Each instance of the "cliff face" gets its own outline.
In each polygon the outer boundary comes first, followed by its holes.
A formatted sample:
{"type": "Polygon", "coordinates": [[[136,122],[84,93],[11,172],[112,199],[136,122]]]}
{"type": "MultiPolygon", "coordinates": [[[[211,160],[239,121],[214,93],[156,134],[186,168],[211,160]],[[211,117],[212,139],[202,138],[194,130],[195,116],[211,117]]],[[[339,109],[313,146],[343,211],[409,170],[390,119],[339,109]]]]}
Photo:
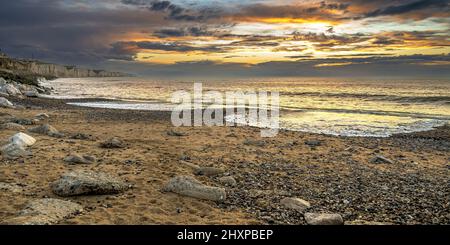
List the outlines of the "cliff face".
{"type": "Polygon", "coordinates": [[[117,77],[126,76],[128,75],[123,73],[117,72],[112,72],[101,70],[95,70],[89,69],[79,68],[72,66],[67,66],[55,64],[43,63],[38,61],[26,60],[21,60],[13,59],[4,55],[0,54],[0,69],[8,71],[19,74],[29,74],[46,77],[48,78],[53,77],[58,77],[62,78],[73,77],[117,77]]]}

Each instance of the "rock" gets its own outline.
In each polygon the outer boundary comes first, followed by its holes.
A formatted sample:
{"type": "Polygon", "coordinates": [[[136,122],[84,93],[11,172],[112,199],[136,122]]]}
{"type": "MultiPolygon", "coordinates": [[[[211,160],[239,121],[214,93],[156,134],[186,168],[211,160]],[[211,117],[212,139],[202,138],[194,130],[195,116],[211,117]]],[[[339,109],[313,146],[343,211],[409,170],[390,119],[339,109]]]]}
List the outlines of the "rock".
{"type": "Polygon", "coordinates": [[[2,92],[0,92],[0,97],[8,97],[9,95],[9,94],[2,92]]]}
{"type": "Polygon", "coordinates": [[[93,136],[92,135],[88,135],[83,133],[77,133],[73,135],[69,138],[71,139],[84,140],[89,140],[93,139],[93,136]]]}
{"type": "Polygon", "coordinates": [[[186,134],[184,133],[179,132],[172,130],[168,131],[167,130],[167,134],[168,136],[172,136],[179,137],[186,136],[186,134]]]}
{"type": "Polygon", "coordinates": [[[167,183],[163,189],[163,191],[171,192],[190,197],[207,200],[216,201],[221,201],[225,200],[226,196],[225,189],[217,187],[213,187],[207,186],[201,183],[194,178],[189,176],[178,176],[173,178],[167,183]]]}
{"type": "Polygon", "coordinates": [[[305,144],[312,147],[316,147],[321,145],[322,143],[321,141],[317,140],[308,140],[304,142],[306,143],[305,144]]]}
{"type": "Polygon", "coordinates": [[[245,145],[252,146],[256,146],[261,147],[265,146],[266,142],[265,144],[265,141],[260,140],[256,140],[246,139],[243,144],[245,145]]]}
{"type": "Polygon", "coordinates": [[[0,107],[5,108],[14,108],[13,102],[12,104],[10,101],[3,97],[0,97],[0,107]]]}
{"type": "Polygon", "coordinates": [[[28,90],[30,91],[25,91],[24,94],[26,97],[32,97],[36,98],[39,97],[39,93],[37,91],[33,90],[28,90]]]}
{"type": "Polygon", "coordinates": [[[126,191],[129,187],[126,183],[120,180],[105,173],[89,171],[83,171],[79,170],[64,174],[61,178],[50,184],[53,192],[57,195],[66,197],[67,196],[90,195],[96,195],[117,194],[126,191]]]}
{"type": "Polygon", "coordinates": [[[0,88],[0,92],[5,93],[11,96],[17,96],[22,95],[21,91],[13,85],[11,84],[5,84],[0,88]]]}
{"type": "Polygon", "coordinates": [[[0,124],[0,129],[13,130],[20,131],[25,130],[25,127],[21,125],[16,123],[11,123],[12,122],[8,123],[5,123],[1,125],[0,124]]]}
{"type": "Polygon", "coordinates": [[[20,193],[24,190],[19,185],[15,184],[6,183],[0,182],[0,191],[8,191],[14,193],[20,193]]]}
{"type": "Polygon", "coordinates": [[[21,118],[12,118],[10,122],[22,125],[34,125],[35,123],[35,121],[33,120],[21,118]]]}
{"type": "Polygon", "coordinates": [[[287,208],[288,209],[292,209],[297,211],[302,212],[307,209],[311,207],[310,203],[309,202],[299,198],[292,198],[288,197],[290,198],[285,198],[280,201],[280,204],[287,208]]]}
{"type": "Polygon", "coordinates": [[[381,155],[378,154],[370,160],[371,163],[376,164],[381,164],[383,163],[392,164],[395,162],[381,155]]]}
{"type": "Polygon", "coordinates": [[[308,225],[343,225],[344,223],[342,216],[338,214],[320,213],[305,213],[304,216],[305,219],[308,225]]]}
{"type": "Polygon", "coordinates": [[[194,174],[199,175],[210,176],[214,176],[222,174],[226,171],[225,170],[221,168],[211,167],[201,167],[199,168],[194,170],[194,174]]]}
{"type": "Polygon", "coordinates": [[[92,156],[76,154],[72,154],[64,158],[64,161],[69,164],[91,164],[96,162],[96,158],[92,156]]]}
{"type": "Polygon", "coordinates": [[[83,207],[79,204],[68,201],[50,198],[46,198],[29,202],[24,209],[19,212],[17,217],[6,220],[2,222],[2,224],[17,225],[47,225],[56,224],[63,220],[79,213],[83,211],[83,207]]]}
{"type": "Polygon", "coordinates": [[[15,144],[19,146],[26,147],[34,145],[36,142],[36,141],[33,137],[28,135],[24,133],[18,133],[13,136],[9,138],[9,142],[15,144]]]}
{"type": "Polygon", "coordinates": [[[189,162],[180,160],[180,164],[181,163],[193,169],[194,171],[195,172],[199,170],[200,168],[199,166],[189,162]]]}
{"type": "Polygon", "coordinates": [[[229,186],[233,187],[236,186],[237,183],[235,179],[231,176],[227,176],[219,178],[219,181],[222,185],[229,186]]]}
{"type": "Polygon", "coordinates": [[[10,143],[0,148],[0,153],[1,151],[2,155],[8,159],[13,160],[20,158],[20,157],[31,156],[32,154],[31,152],[26,150],[23,146],[20,146],[16,144],[12,143],[10,143]]]}
{"type": "Polygon", "coordinates": [[[47,114],[45,113],[42,113],[38,114],[34,117],[39,120],[44,120],[49,118],[51,117],[47,114]]]}
{"type": "Polygon", "coordinates": [[[107,148],[111,149],[116,148],[124,148],[124,144],[119,138],[115,137],[114,137],[107,140],[106,141],[101,143],[101,147],[103,148],[107,148]]]}
{"type": "Polygon", "coordinates": [[[43,124],[43,125],[29,129],[28,131],[34,133],[46,135],[53,137],[59,138],[63,137],[63,134],[58,131],[57,129],[52,126],[48,124],[43,124]]]}

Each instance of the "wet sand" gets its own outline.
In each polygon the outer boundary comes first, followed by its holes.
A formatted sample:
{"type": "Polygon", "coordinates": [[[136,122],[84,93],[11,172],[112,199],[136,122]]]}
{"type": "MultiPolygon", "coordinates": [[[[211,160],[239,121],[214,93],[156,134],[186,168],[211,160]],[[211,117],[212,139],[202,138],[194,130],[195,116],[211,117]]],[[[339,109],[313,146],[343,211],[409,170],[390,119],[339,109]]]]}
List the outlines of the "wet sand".
{"type": "MultiPolygon", "coordinates": [[[[14,103],[22,105],[27,109],[0,109],[0,120],[6,121],[10,118],[32,118],[39,113],[46,113],[51,117],[38,123],[49,123],[66,136],[59,138],[30,133],[38,142],[30,148],[34,155],[17,160],[7,160],[2,156],[0,168],[0,182],[20,186],[19,191],[0,190],[0,221],[16,216],[28,201],[45,197],[50,197],[73,201],[82,205],[85,211],[59,222],[62,224],[306,224],[302,212],[288,209],[279,203],[284,197],[298,197],[312,203],[307,212],[327,212],[341,214],[347,224],[356,224],[376,222],[395,224],[450,224],[450,126],[445,126],[431,131],[383,138],[348,138],[287,131],[281,131],[275,138],[260,138],[260,129],[248,127],[188,127],[174,128],[170,121],[170,114],[165,112],[133,111],[84,108],[66,105],[66,101],[37,98],[24,100],[9,98],[14,103]],[[79,169],[107,172],[124,180],[134,187],[122,194],[63,198],[53,194],[49,185],[65,172],[79,169]],[[235,187],[225,186],[228,198],[221,203],[196,199],[162,191],[163,185],[172,178],[181,175],[192,176],[203,183],[212,186],[223,186],[218,179],[223,176],[232,176],[237,182],[235,187]],[[98,163],[83,165],[68,165],[62,160],[71,153],[87,154],[97,157],[98,163]],[[218,167],[225,169],[225,173],[216,177],[196,176],[189,164],[218,167]],[[119,149],[105,149],[100,147],[101,142],[114,136],[123,140],[127,147],[119,149]],[[374,163],[370,160],[376,155],[383,155],[394,163],[374,163]],[[78,133],[91,135],[89,140],[70,139],[78,133]],[[185,136],[173,136],[166,133],[173,130],[185,136]]],[[[0,133],[1,144],[18,131],[2,129],[0,133]]]]}

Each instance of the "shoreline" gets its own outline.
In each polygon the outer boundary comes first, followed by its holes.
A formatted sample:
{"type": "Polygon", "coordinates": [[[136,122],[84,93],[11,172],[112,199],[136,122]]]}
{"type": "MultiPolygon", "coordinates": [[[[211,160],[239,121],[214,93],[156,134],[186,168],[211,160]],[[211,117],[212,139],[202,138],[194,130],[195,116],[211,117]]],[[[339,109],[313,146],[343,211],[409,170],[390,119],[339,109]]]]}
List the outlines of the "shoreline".
{"type": "MultiPolygon", "coordinates": [[[[81,204],[85,208],[82,213],[60,220],[59,224],[305,224],[304,213],[287,208],[281,204],[282,198],[297,197],[312,203],[307,212],[328,212],[341,214],[346,224],[450,224],[450,195],[448,187],[450,168],[450,129],[448,125],[430,131],[396,135],[386,138],[331,136],[283,130],[274,138],[259,138],[259,128],[245,127],[188,127],[174,128],[170,122],[170,113],[155,111],[139,111],[92,108],[66,105],[67,100],[36,98],[9,98],[12,102],[22,105],[27,109],[1,109],[6,113],[18,118],[32,118],[39,113],[46,113],[51,117],[37,124],[49,123],[65,135],[61,139],[27,132],[38,141],[30,148],[34,155],[19,161],[2,160],[0,182],[20,186],[20,192],[2,191],[0,221],[15,217],[28,201],[44,197],[59,198],[49,189],[49,184],[65,172],[77,169],[108,172],[132,184],[133,188],[121,194],[113,195],[60,198],[81,204]],[[201,200],[161,191],[165,184],[173,177],[182,175],[191,176],[205,184],[225,188],[228,197],[221,203],[201,200]],[[98,160],[96,164],[80,165],[67,165],[62,159],[74,152],[95,156],[98,160]],[[212,177],[196,175],[188,164],[225,169],[225,173],[212,177]],[[121,138],[127,146],[122,149],[101,149],[98,144],[113,136],[121,138]],[[231,176],[237,181],[235,187],[221,184],[220,177],[231,176]],[[372,163],[370,159],[381,154],[393,163],[372,163]],[[81,133],[93,136],[88,140],[72,139],[72,136],[81,133]],[[173,131],[180,132],[179,136],[169,135],[173,131]]],[[[0,139],[5,140],[17,131],[1,129],[0,139]]],[[[2,120],[6,120],[8,115],[0,115],[2,120]]]]}

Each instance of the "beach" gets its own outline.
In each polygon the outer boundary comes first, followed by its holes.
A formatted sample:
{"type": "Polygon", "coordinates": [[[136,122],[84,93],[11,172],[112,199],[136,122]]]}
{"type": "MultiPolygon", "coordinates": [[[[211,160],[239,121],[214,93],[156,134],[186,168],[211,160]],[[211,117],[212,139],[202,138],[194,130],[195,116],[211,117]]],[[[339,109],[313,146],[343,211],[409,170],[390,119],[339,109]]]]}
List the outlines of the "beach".
{"type": "MultiPolygon", "coordinates": [[[[246,126],[238,127],[175,127],[171,124],[169,112],[153,111],[121,110],[78,107],[66,104],[75,100],[60,100],[41,98],[10,98],[10,102],[23,106],[22,110],[1,108],[0,119],[4,123],[16,119],[33,119],[37,114],[46,113],[50,117],[32,122],[37,125],[24,125],[23,131],[36,139],[36,143],[29,148],[32,154],[19,160],[9,160],[2,156],[0,171],[1,192],[0,197],[0,221],[4,222],[17,217],[29,201],[45,198],[54,198],[71,201],[82,206],[82,211],[59,220],[56,224],[306,224],[304,212],[323,212],[340,214],[346,224],[450,224],[450,126],[443,126],[430,131],[394,135],[389,137],[344,137],[283,130],[274,138],[260,138],[260,129],[246,126]],[[53,192],[49,185],[65,173],[76,170],[87,170],[95,172],[105,172],[122,180],[130,186],[126,191],[116,194],[61,197],[53,192]],[[190,176],[208,186],[225,188],[226,198],[219,202],[185,196],[163,190],[166,183],[176,176],[190,176]],[[60,137],[31,133],[26,130],[44,123],[51,125],[61,133],[60,137]],[[68,164],[63,160],[73,153],[84,154],[95,157],[96,161],[90,164],[68,164]],[[282,200],[291,197],[309,201],[310,207],[301,211],[284,206],[282,200]],[[101,147],[101,143],[115,136],[123,142],[123,147],[113,149],[101,147]],[[194,171],[196,167],[211,167],[222,169],[218,174],[207,176],[194,171]],[[235,183],[225,182],[224,177],[234,178],[235,183]]],[[[0,136],[2,143],[18,131],[13,129],[1,129],[0,136]]]]}

